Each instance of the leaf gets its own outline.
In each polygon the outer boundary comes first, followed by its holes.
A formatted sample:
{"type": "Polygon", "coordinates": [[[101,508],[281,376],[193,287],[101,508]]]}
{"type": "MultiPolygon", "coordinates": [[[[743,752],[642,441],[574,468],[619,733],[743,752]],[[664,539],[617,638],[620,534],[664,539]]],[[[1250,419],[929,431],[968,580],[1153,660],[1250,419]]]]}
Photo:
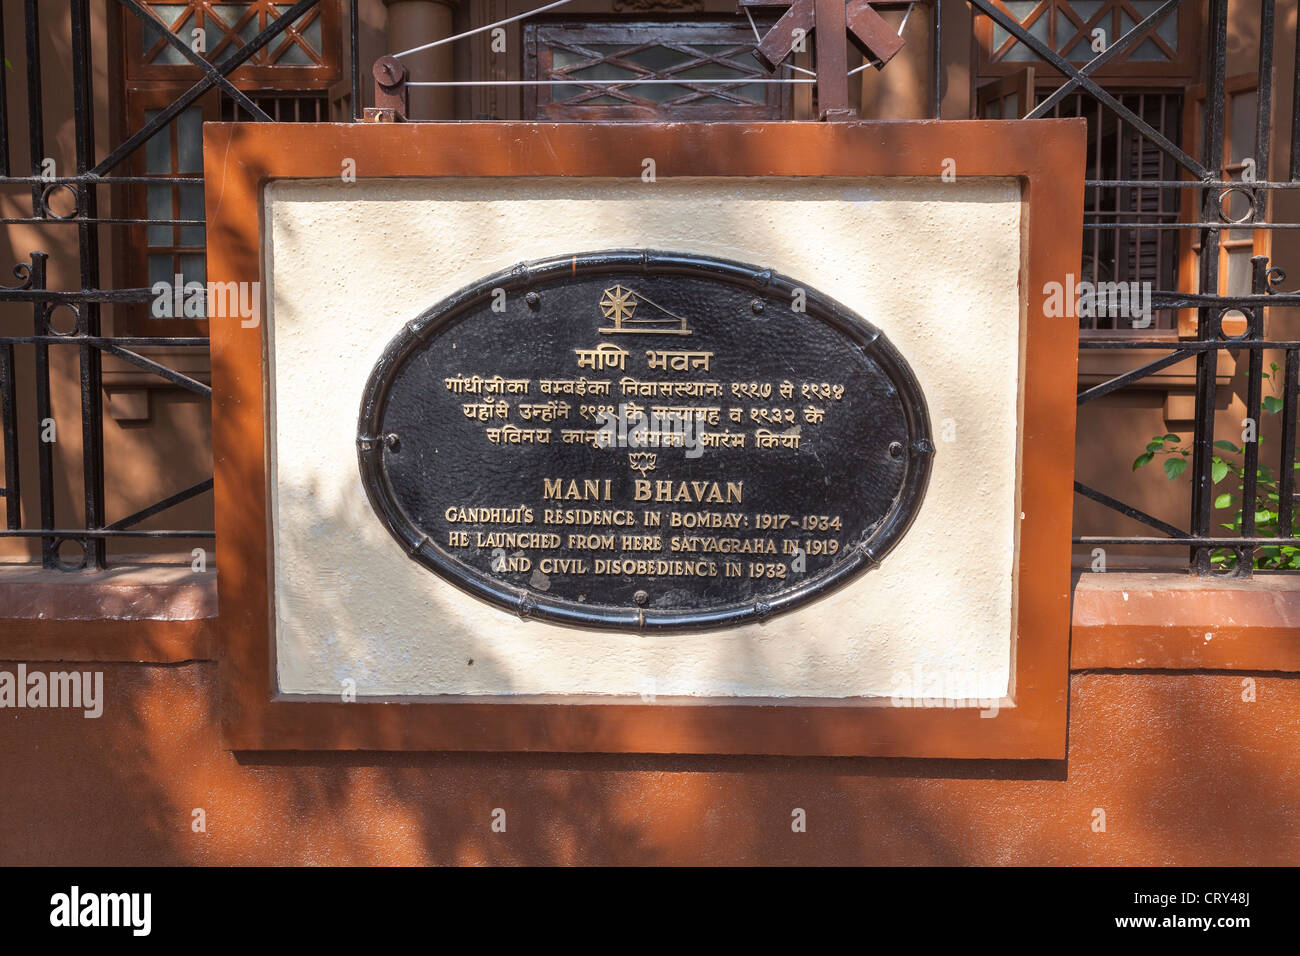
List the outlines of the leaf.
{"type": "Polygon", "coordinates": [[[1148,451],[1143,454],[1138,456],[1133,463],[1132,468],[1134,471],[1147,464],[1153,459],[1153,453],[1148,451]]]}
{"type": "Polygon", "coordinates": [[[1154,441],[1147,444],[1146,451],[1150,453],[1153,453],[1162,449],[1163,443],[1160,441],[1154,441]]]}
{"type": "Polygon", "coordinates": [[[1256,510],[1254,517],[1256,524],[1263,524],[1270,523],[1273,517],[1273,513],[1266,510],[1256,510]]]}
{"type": "Polygon", "coordinates": [[[1219,448],[1223,450],[1235,453],[1240,453],[1242,450],[1230,442],[1225,440],[1218,440],[1213,443],[1215,447],[1219,448]]]}
{"type": "Polygon", "coordinates": [[[1177,479],[1185,469],[1187,464],[1186,460],[1181,458],[1170,458],[1165,460],[1164,465],[1164,470],[1166,475],[1171,481],[1177,479]]]}
{"type": "Polygon", "coordinates": [[[1274,396],[1266,396],[1262,399],[1264,410],[1271,414],[1275,414],[1282,409],[1284,404],[1283,400],[1274,396]]]}
{"type": "Polygon", "coordinates": [[[1167,434],[1163,436],[1163,440],[1169,442],[1176,443],[1181,442],[1180,436],[1173,434],[1167,434]]]}
{"type": "Polygon", "coordinates": [[[1233,495],[1229,493],[1223,493],[1215,499],[1214,507],[1217,509],[1222,509],[1230,507],[1234,499],[1233,495]]]}

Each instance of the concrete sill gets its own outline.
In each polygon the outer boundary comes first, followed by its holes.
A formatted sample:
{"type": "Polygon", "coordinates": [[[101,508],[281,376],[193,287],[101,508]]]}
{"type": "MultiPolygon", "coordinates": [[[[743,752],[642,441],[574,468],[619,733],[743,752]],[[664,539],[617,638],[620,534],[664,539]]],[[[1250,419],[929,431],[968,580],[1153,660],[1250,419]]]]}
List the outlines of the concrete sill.
{"type": "Polygon", "coordinates": [[[184,564],[143,564],[118,567],[102,572],[57,572],[25,565],[0,565],[0,660],[170,661],[212,658],[218,604],[215,568],[197,574],[184,564]]]}
{"type": "Polygon", "coordinates": [[[1258,573],[1250,580],[1221,577],[1198,578],[1185,573],[1075,572],[1072,615],[1071,669],[1198,669],[1300,672],[1300,574],[1258,573]]]}

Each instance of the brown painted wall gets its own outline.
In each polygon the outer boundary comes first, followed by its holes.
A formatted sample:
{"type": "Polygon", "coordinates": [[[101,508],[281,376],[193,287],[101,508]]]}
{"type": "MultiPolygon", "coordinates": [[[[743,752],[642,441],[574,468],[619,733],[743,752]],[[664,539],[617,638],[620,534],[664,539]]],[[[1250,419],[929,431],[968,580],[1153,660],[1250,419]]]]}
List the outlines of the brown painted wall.
{"type": "Polygon", "coordinates": [[[604,864],[1300,864],[1300,826],[1293,809],[1300,790],[1300,680],[1256,674],[1257,702],[1242,702],[1243,674],[1086,672],[1073,675],[1069,761],[968,762],[916,760],[351,753],[232,754],[221,747],[214,664],[192,663],[176,666],[108,664],[104,668],[107,705],[98,721],[65,711],[0,710],[0,864],[376,864],[387,863],[604,864]],[[808,832],[791,832],[791,809],[807,810],[808,832]],[[206,810],[207,833],[191,833],[191,810],[206,810]],[[506,809],[507,833],[491,832],[491,812],[506,809]],[[1106,833],[1092,832],[1094,807],[1106,810],[1106,833]]]}

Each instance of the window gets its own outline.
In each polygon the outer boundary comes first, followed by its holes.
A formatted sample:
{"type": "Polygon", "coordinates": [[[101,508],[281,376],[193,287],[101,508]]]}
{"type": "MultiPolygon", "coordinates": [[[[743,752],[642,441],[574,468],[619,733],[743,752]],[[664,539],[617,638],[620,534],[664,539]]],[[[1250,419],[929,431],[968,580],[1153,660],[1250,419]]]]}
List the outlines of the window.
{"type": "MultiPolygon", "coordinates": [[[[1267,172],[1255,168],[1258,97],[1258,78],[1253,74],[1228,76],[1225,82],[1224,149],[1218,174],[1223,181],[1244,181],[1250,178],[1266,179],[1267,172]]],[[[1220,233],[1218,274],[1220,295],[1246,295],[1252,292],[1252,256],[1272,256],[1270,229],[1226,229],[1220,233]]],[[[1268,220],[1267,208],[1254,208],[1248,192],[1233,189],[1223,194],[1222,211],[1227,220],[1246,223],[1268,220]]],[[[1181,237],[1183,266],[1181,290],[1189,292],[1200,292],[1200,274],[1197,266],[1201,248],[1199,231],[1185,230],[1181,237]]],[[[1188,91],[1184,123],[1188,130],[1188,143],[1193,155],[1200,157],[1205,87],[1199,83],[1188,91]]],[[[1196,335],[1198,316],[1195,308],[1181,311],[1179,319],[1179,332],[1187,337],[1196,335]]],[[[1184,221],[1201,221],[1205,213],[1195,204],[1193,191],[1185,190],[1183,201],[1184,221]]],[[[1230,314],[1225,320],[1225,328],[1244,330],[1244,316],[1230,314]]],[[[1262,206],[1269,202],[1265,194],[1260,201],[1262,206]]],[[[1209,221],[1217,221],[1212,214],[1209,221]]]]}
{"type": "Polygon", "coordinates": [[[544,81],[544,85],[528,86],[524,101],[525,118],[568,121],[756,120],[789,118],[790,112],[790,85],[758,81],[772,78],[753,58],[754,35],[747,23],[724,22],[658,23],[606,23],[532,24],[526,30],[526,79],[544,81]]]}
{"type": "MultiPolygon", "coordinates": [[[[202,179],[202,123],[213,121],[242,121],[254,118],[225,91],[213,89],[198,99],[132,155],[122,172],[151,181],[122,186],[128,217],[154,221],[129,228],[128,240],[114,251],[123,286],[150,287],[159,282],[206,283],[204,213],[202,179]]],[[[329,121],[328,90],[342,78],[340,2],[325,0],[302,14],[229,76],[229,80],[274,120],[284,122],[329,121]]],[[[122,138],[146,125],[197,81],[201,72],[183,52],[167,41],[159,24],[144,21],[114,5],[123,41],[122,138]]],[[[293,4],[253,0],[194,0],[190,2],[142,4],[165,26],[208,61],[216,63],[280,19],[293,4]]],[[[115,307],[114,328],[117,334],[192,335],[205,333],[204,322],[194,317],[169,318],[161,329],[148,304],[115,307]]]]}
{"type": "MultiPolygon", "coordinates": [[[[1164,0],[1004,0],[1002,6],[1036,39],[1074,64],[1084,64],[1157,10],[1164,0]]],[[[1166,75],[1171,70],[1189,74],[1195,70],[1195,57],[1198,44],[1197,12],[1190,4],[1184,4],[1175,8],[1093,74],[1127,78],[1166,75]]],[[[1042,62],[1035,51],[983,14],[976,17],[975,34],[979,51],[978,71],[982,75],[1010,72],[1031,62],[1042,62]]]]}
{"type": "MultiPolygon", "coordinates": [[[[202,177],[202,124],[206,121],[245,121],[252,117],[225,93],[210,93],[182,112],[132,157],[136,175],[160,181],[128,186],[128,204],[134,218],[154,220],[158,223],[133,227],[126,248],[121,251],[121,261],[130,283],[152,288],[158,282],[172,284],[179,274],[182,284],[206,283],[204,208],[202,177]],[[167,224],[168,220],[198,221],[189,225],[167,224]]],[[[328,121],[328,102],[324,91],[249,94],[255,104],[278,122],[328,121]]],[[[168,335],[202,334],[198,318],[177,316],[166,318],[167,328],[163,331],[148,306],[120,308],[117,313],[117,334],[168,335]]],[[[139,128],[157,115],[174,97],[174,91],[137,91],[132,97],[132,129],[139,128]]]]}
{"type": "MultiPolygon", "coordinates": [[[[1085,189],[1083,253],[1080,281],[1093,282],[1149,283],[1152,290],[1172,290],[1178,287],[1178,230],[1163,227],[1179,221],[1181,190],[1175,187],[1092,185],[1085,189]]],[[[1083,116],[1088,122],[1087,181],[1174,181],[1180,179],[1180,169],[1173,158],[1088,94],[1077,93],[1066,98],[1051,113],[1059,117],[1083,116]]],[[[1182,93],[1168,90],[1115,90],[1108,90],[1126,107],[1174,143],[1181,141],[1182,93]]],[[[1080,317],[1081,330],[1134,331],[1133,317],[1080,317]]],[[[1173,309],[1156,310],[1149,325],[1136,329],[1144,335],[1154,329],[1172,329],[1177,324],[1173,309]]]]}
{"type": "MultiPolygon", "coordinates": [[[[151,220],[204,220],[204,205],[202,177],[202,136],[203,111],[196,106],[183,110],[169,126],[144,144],[145,177],[173,180],[144,184],[145,216],[151,220]],[[188,176],[196,177],[193,183],[173,181],[188,176]]],[[[144,227],[148,285],[152,287],[157,282],[171,283],[176,274],[184,275],[184,282],[205,283],[204,230],[202,225],[151,225],[144,227]]],[[[152,120],[161,109],[144,109],[143,121],[152,120]]]]}
{"type": "MultiPolygon", "coordinates": [[[[1185,178],[1180,165],[1117,113],[1081,90],[1069,94],[1051,110],[1051,117],[1084,117],[1088,126],[1087,180],[1096,183],[1085,190],[1085,225],[1079,282],[1148,284],[1151,291],[1187,288],[1187,269],[1196,267],[1182,249],[1178,224],[1186,214],[1184,189],[1133,184],[1145,181],[1170,182],[1185,178]]],[[[1199,16],[1197,7],[1183,3],[1136,36],[1090,74],[1126,108],[1167,139],[1186,148],[1185,93],[1197,72],[1199,16]]],[[[1159,9],[1164,0],[1004,0],[1002,5],[1036,40],[1077,66],[1089,62],[1159,9]]],[[[1011,118],[1024,115],[1061,84],[1059,71],[1044,63],[1034,50],[983,14],[974,21],[977,58],[974,96],[980,118],[1011,118]]],[[[1148,335],[1181,327],[1175,310],[1163,309],[1137,320],[1130,315],[1080,315],[1080,330],[1111,335],[1148,335]]]]}
{"type": "MultiPolygon", "coordinates": [[[[1177,187],[1118,185],[1090,185],[1085,189],[1083,255],[1078,281],[1093,283],[1149,283],[1152,291],[1179,289],[1179,230],[1164,227],[1179,221],[1181,192],[1177,187]]],[[[1087,181],[1176,181],[1182,175],[1175,161],[1133,127],[1088,94],[1079,92],[1070,95],[1050,111],[1053,117],[1083,117],[1088,125],[1087,181]]],[[[1110,92],[1129,109],[1174,143],[1181,140],[1183,97],[1180,91],[1153,89],[1122,90],[1111,87],[1110,92]]],[[[1025,91],[1024,71],[979,89],[980,118],[995,119],[1022,116],[1034,105],[1016,112],[1016,105],[1035,95],[1025,91]]],[[[1171,330],[1178,324],[1174,309],[1156,310],[1148,325],[1144,317],[1135,328],[1133,316],[1079,316],[1081,331],[1149,333],[1154,330],[1171,330]]],[[[1056,86],[1036,91],[1039,100],[1056,86]]]]}
{"type": "MultiPolygon", "coordinates": [[[[290,27],[257,52],[231,76],[237,81],[265,84],[269,82],[305,87],[336,81],[340,76],[340,55],[339,3],[326,1],[304,12],[290,27]]],[[[178,3],[160,3],[147,0],[142,4],[193,49],[201,38],[199,53],[213,63],[244,45],[285,13],[293,3],[264,0],[192,0],[178,3]]],[[[194,67],[180,50],[166,41],[159,27],[129,14],[123,19],[127,80],[167,80],[193,76],[194,67]]]]}
{"type": "MultiPolygon", "coordinates": [[[[300,92],[278,92],[270,94],[251,94],[250,99],[276,122],[330,122],[328,97],[322,93],[300,92]]],[[[248,121],[253,117],[241,106],[228,96],[223,95],[220,102],[220,121],[225,122],[248,121]]]]}
{"type": "Polygon", "coordinates": [[[988,119],[1022,119],[1035,104],[1034,66],[1027,66],[1023,70],[986,84],[977,90],[978,117],[988,119]]]}

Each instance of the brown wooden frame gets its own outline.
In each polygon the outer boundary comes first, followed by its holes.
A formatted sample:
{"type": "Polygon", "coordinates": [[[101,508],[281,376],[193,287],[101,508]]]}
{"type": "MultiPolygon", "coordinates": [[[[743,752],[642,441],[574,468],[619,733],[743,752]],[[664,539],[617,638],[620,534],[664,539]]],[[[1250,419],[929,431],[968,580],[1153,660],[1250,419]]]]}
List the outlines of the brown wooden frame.
{"type": "MultiPolygon", "coordinates": [[[[159,319],[152,315],[150,302],[114,305],[114,332],[118,335],[137,335],[202,336],[207,334],[207,319],[178,317],[159,319]]],[[[148,287],[148,258],[151,253],[172,254],[182,248],[203,255],[203,244],[191,247],[172,246],[151,248],[147,242],[148,224],[135,224],[127,227],[121,240],[114,247],[115,263],[126,284],[148,287]]],[[[147,88],[128,90],[121,106],[127,130],[133,131],[144,127],[148,110],[167,108],[191,83],[167,87],[151,86],[147,88]]],[[[128,217],[139,220],[147,219],[147,184],[129,183],[121,187],[123,209],[128,217]]],[[[193,102],[189,108],[201,110],[205,123],[219,118],[219,92],[210,90],[193,102]]],[[[125,159],[125,172],[132,176],[145,176],[147,147],[142,147],[125,159]]],[[[155,135],[174,145],[178,128],[175,120],[155,135]]],[[[173,202],[178,197],[179,186],[172,186],[173,202]]],[[[180,227],[167,227],[172,229],[174,238],[179,236],[180,227]]]]}
{"type": "MultiPolygon", "coordinates": [[[[767,84],[764,105],[727,104],[717,100],[679,105],[671,110],[671,115],[650,106],[600,104],[584,105],[552,100],[551,87],[528,86],[523,91],[524,116],[542,121],[628,122],[633,121],[759,121],[789,119],[791,107],[791,85],[767,84]]],[[[670,26],[681,34],[699,34],[689,39],[668,35],[667,42],[720,43],[719,35],[724,29],[752,46],[752,36],[745,24],[724,24],[720,21],[688,20],[670,24],[622,20],[581,22],[583,42],[606,44],[619,41],[634,46],[627,39],[631,31],[642,30],[642,36],[656,40],[664,39],[663,35],[649,32],[651,28],[670,26]]],[[[551,68],[550,50],[544,46],[550,35],[563,32],[566,22],[543,21],[525,24],[524,79],[546,78],[551,68]]],[[[767,77],[755,62],[755,77],[767,77]]]]}
{"type": "MultiPolygon", "coordinates": [[[[1176,319],[1170,327],[1154,327],[1143,329],[1079,328],[1080,339],[1120,340],[1127,338],[1160,339],[1176,340],[1180,319],[1176,319]]],[[[1104,376],[1109,379],[1143,362],[1127,363],[1125,356],[1116,352],[1094,352],[1084,355],[1083,363],[1112,370],[1104,376]]],[[[1148,81],[1121,87],[1111,86],[1108,92],[1120,99],[1132,96],[1172,94],[1178,95],[1184,92],[1168,84],[1155,84],[1148,81]]],[[[1182,116],[1183,120],[1179,136],[1168,129],[1161,130],[1194,156],[1187,137],[1186,113],[1186,97],[1184,96],[1182,116]]],[[[1171,263],[1174,274],[1174,284],[1182,281],[1184,261],[1176,238],[1171,263]]],[[[1109,119],[1118,120],[1110,108],[1100,104],[1085,91],[1075,89],[1066,99],[1079,95],[1086,97],[1109,119]]],[[[1057,90],[1057,82],[1042,84],[1041,77],[1033,95],[1038,102],[1057,90]]],[[[1184,189],[1179,199],[1179,221],[1194,221],[1181,218],[1185,210],[1183,202],[1192,191],[1184,189]]],[[[1155,387],[1155,382],[1150,379],[1141,379],[1130,386],[1138,388],[1155,387]]],[[[1116,178],[1128,179],[1135,178],[1117,169],[1116,178]]],[[[1180,166],[1170,174],[1175,178],[1186,173],[1180,166]]],[[[1100,158],[1101,153],[1098,149],[1093,155],[1100,158]]],[[[1162,162],[1170,158],[1162,153],[1162,162]]],[[[1148,355],[1143,361],[1148,361],[1155,356],[1148,355]]],[[[1130,123],[1128,129],[1137,131],[1130,123]]]]}
{"type": "Polygon", "coordinates": [[[1036,106],[1035,67],[1031,64],[1020,71],[982,85],[976,89],[976,117],[1001,120],[1012,119],[1022,119],[1036,106]],[[1015,116],[1006,116],[1007,101],[1014,96],[1016,100],[1015,116]],[[994,117],[988,114],[992,103],[998,103],[998,115],[994,117]]]}
{"type": "MultiPolygon", "coordinates": [[[[145,64],[141,44],[143,23],[135,14],[115,2],[108,5],[109,27],[118,52],[111,80],[120,91],[114,118],[119,140],[143,127],[145,111],[170,105],[203,75],[194,64],[145,64]]],[[[316,65],[260,65],[245,63],[227,76],[230,83],[256,100],[258,92],[326,92],[344,80],[342,0],[324,0],[301,19],[321,22],[321,62],[316,65]]],[[[148,304],[118,304],[112,306],[113,328],[117,335],[152,335],[201,336],[207,334],[207,319],[174,318],[160,321],[151,317],[148,304]]],[[[148,247],[145,240],[147,225],[131,225],[112,251],[114,267],[124,285],[146,286],[148,247]]],[[[146,219],[146,185],[127,184],[114,197],[127,217],[146,219]]],[[[192,104],[203,111],[205,120],[218,118],[221,91],[213,87],[192,104]]],[[[122,172],[129,175],[143,175],[146,150],[143,146],[128,158],[122,172]]],[[[229,43],[212,47],[204,58],[217,63],[229,50],[229,43]]],[[[275,52],[289,42],[287,30],[262,50],[275,52]]],[[[174,136],[174,125],[156,135],[174,136]]]]}
{"type": "Polygon", "coordinates": [[[951,163],[962,177],[1016,177],[1022,182],[1022,367],[1018,552],[1016,559],[1013,693],[995,719],[983,719],[975,708],[903,708],[836,701],[677,699],[656,702],[592,697],[341,700],[279,696],[275,686],[265,327],[243,328],[237,319],[211,320],[216,529],[221,550],[219,646],[224,736],[231,749],[344,749],[776,754],[1063,759],[1066,747],[1071,531],[1077,333],[1073,321],[1045,315],[1046,288],[1077,269],[1081,240],[1085,123],[1077,119],[1022,122],[946,122],[619,125],[503,123],[411,124],[208,124],[204,136],[209,280],[218,282],[264,280],[261,253],[263,192],[273,178],[337,178],[344,157],[352,157],[361,177],[575,176],[640,178],[643,157],[654,156],[660,176],[782,177],[803,176],[932,177],[936,194],[951,163]]]}
{"type": "MultiPolygon", "coordinates": [[[[327,88],[343,76],[341,0],[324,0],[301,17],[309,23],[319,19],[321,26],[320,62],[314,65],[261,65],[246,62],[227,77],[235,86],[244,89],[304,89],[327,88]]],[[[161,64],[144,62],[142,46],[142,21],[132,13],[121,9],[119,4],[112,3],[121,19],[125,78],[128,83],[140,81],[184,82],[186,89],[202,75],[193,64],[161,64]]],[[[288,31],[295,29],[293,24],[263,48],[263,53],[277,54],[291,42],[288,31]]],[[[230,44],[219,38],[211,37],[215,44],[204,57],[215,63],[228,53],[230,44]]]]}
{"type": "MultiPolygon", "coordinates": [[[[1217,174],[1225,181],[1238,169],[1238,161],[1233,154],[1231,113],[1236,95],[1259,91],[1257,74],[1236,74],[1225,78],[1225,89],[1223,151],[1217,174]]],[[[1193,295],[1198,291],[1200,275],[1201,234],[1199,230],[1180,230],[1178,246],[1179,263],[1178,268],[1179,291],[1193,295]]],[[[1271,257],[1273,232],[1269,229],[1255,229],[1247,239],[1231,239],[1226,224],[1220,235],[1218,275],[1221,295],[1227,284],[1229,250],[1235,247],[1250,247],[1252,256],[1271,257]]],[[[1184,97],[1184,148],[1192,157],[1202,154],[1203,113],[1205,98],[1205,84],[1199,83],[1188,88],[1184,97]]],[[[1203,211],[1200,207],[1200,194],[1196,189],[1182,189],[1180,199],[1180,222],[1191,223],[1202,221],[1203,211]]],[[[1179,338],[1197,338],[1200,312],[1195,308],[1178,309],[1177,330],[1179,338]]],[[[1257,170],[1257,178],[1267,181],[1270,177],[1270,170],[1257,170]]],[[[1261,221],[1270,221],[1267,205],[1257,218],[1261,221]]],[[[1262,192],[1265,204],[1272,203],[1272,190],[1262,192]]],[[[1184,170],[1182,178],[1191,178],[1184,170]]],[[[1239,326],[1244,329],[1244,319],[1239,326]]]]}
{"type": "MultiPolygon", "coordinates": [[[[1188,0],[1178,7],[1178,48],[1174,59],[1162,61],[1136,61],[1129,58],[1145,39],[1103,66],[1091,75],[1094,80],[1115,80],[1132,85],[1141,85],[1146,82],[1165,84],[1196,76],[1200,67],[1200,52],[1204,36],[1200,28],[1202,14],[1199,0],[1188,0]]],[[[993,77],[1016,72],[1028,65],[1041,65],[1045,62],[1037,57],[1027,60],[992,59],[992,41],[994,20],[975,9],[972,36],[974,55],[972,59],[972,75],[981,82],[993,77]]],[[[1077,68],[1082,67],[1087,60],[1070,59],[1067,51],[1059,54],[1077,68]]],[[[1058,41],[1050,33],[1046,46],[1058,50],[1058,41]]],[[[1055,5],[1068,8],[1065,2],[1058,3],[1054,0],[1041,0],[1040,4],[1055,5]]],[[[1107,17],[1096,24],[1109,30],[1112,21],[1107,17]]],[[[1147,36],[1155,37],[1158,31],[1153,28],[1147,36]]],[[[1134,22],[1139,23],[1145,18],[1138,14],[1134,22]]],[[[1050,15],[1050,10],[1044,10],[1039,17],[1050,15]]],[[[1112,42],[1118,37],[1109,37],[1112,42]]]]}

